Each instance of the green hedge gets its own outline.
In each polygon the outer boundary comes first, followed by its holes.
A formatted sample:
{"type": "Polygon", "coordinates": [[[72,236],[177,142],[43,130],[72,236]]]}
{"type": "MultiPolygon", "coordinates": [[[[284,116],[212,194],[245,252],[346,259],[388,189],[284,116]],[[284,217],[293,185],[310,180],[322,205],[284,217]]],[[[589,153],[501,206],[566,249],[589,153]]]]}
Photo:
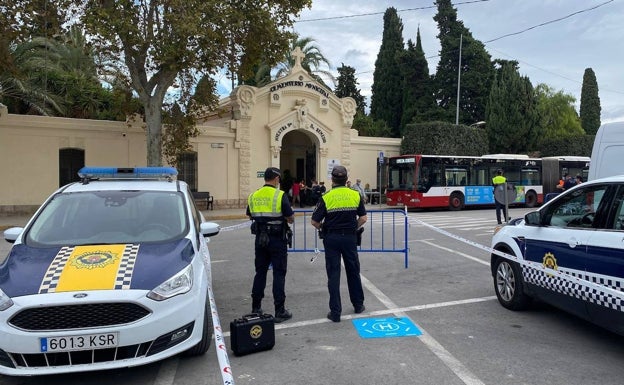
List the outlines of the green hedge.
{"type": "Polygon", "coordinates": [[[561,156],[565,155],[574,156],[591,156],[591,153],[595,137],[595,135],[582,135],[576,136],[546,140],[542,140],[539,151],[541,157],[552,156],[561,156]]]}
{"type": "Polygon", "coordinates": [[[406,125],[405,132],[401,145],[401,154],[419,154],[473,156],[480,156],[488,153],[489,144],[486,132],[484,128],[479,128],[462,125],[457,125],[445,122],[428,122],[424,123],[417,123],[406,125]]]}

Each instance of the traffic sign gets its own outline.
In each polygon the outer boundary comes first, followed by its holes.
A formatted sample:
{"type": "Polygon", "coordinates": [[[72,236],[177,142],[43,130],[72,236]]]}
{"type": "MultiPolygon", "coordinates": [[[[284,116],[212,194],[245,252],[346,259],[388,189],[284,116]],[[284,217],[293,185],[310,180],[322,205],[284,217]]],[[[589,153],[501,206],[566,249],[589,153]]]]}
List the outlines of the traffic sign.
{"type": "Polygon", "coordinates": [[[379,163],[382,164],[384,163],[384,155],[383,151],[380,151],[379,154],[379,163]]]}

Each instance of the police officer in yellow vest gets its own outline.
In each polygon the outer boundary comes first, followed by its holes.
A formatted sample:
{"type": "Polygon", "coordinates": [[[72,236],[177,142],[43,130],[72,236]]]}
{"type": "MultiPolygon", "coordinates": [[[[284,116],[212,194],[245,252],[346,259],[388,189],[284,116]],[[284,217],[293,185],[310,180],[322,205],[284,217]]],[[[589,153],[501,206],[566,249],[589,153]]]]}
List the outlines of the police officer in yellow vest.
{"type": "MultiPolygon", "coordinates": [[[[506,179],[503,175],[503,170],[499,169],[496,176],[492,178],[493,188],[494,186],[494,192],[498,188],[505,188],[506,179]]],[[[504,202],[499,202],[499,200],[494,197],[496,208],[496,213],[497,223],[502,225],[501,216],[501,212],[502,210],[505,220],[507,219],[507,214],[504,202]]],[[[507,193],[504,190],[503,197],[507,193]]]]}
{"type": "Polygon", "coordinates": [[[264,296],[268,269],[272,264],[273,274],[273,285],[272,290],[275,309],[274,321],[278,323],[292,318],[291,312],[285,308],[285,278],[287,270],[287,245],[292,234],[287,224],[294,223],[294,214],[287,195],[278,188],[280,181],[281,173],[279,169],[274,167],[268,167],[264,174],[265,185],[249,196],[246,213],[253,221],[251,226],[252,234],[256,234],[255,245],[255,275],[252,288],[252,313],[262,313],[261,302],[264,296]]]}
{"type": "Polygon", "coordinates": [[[342,310],[340,292],[341,255],[344,262],[347,279],[350,300],[354,308],[355,313],[362,313],[365,309],[363,292],[360,274],[360,265],[357,250],[357,242],[358,232],[367,220],[367,215],[363,200],[358,192],[345,186],[347,179],[347,169],[342,166],[334,166],[332,173],[332,189],[321,197],[311,217],[311,223],[322,235],[325,252],[326,270],[328,279],[329,305],[330,311],[326,317],[334,322],[339,322],[342,310]]]}

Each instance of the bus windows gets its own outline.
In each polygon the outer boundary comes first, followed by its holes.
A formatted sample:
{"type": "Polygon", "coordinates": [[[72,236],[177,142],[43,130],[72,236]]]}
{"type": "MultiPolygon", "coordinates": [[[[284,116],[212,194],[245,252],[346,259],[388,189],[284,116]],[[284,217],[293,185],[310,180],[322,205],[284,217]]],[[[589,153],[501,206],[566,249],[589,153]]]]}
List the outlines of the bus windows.
{"type": "Polygon", "coordinates": [[[454,167],[452,168],[447,167],[445,171],[445,175],[447,184],[447,186],[462,186],[466,185],[467,177],[468,173],[467,169],[454,167]]]}
{"type": "Polygon", "coordinates": [[[527,186],[538,186],[542,184],[540,175],[539,170],[535,169],[524,169],[521,171],[522,177],[521,184],[527,186]]]}

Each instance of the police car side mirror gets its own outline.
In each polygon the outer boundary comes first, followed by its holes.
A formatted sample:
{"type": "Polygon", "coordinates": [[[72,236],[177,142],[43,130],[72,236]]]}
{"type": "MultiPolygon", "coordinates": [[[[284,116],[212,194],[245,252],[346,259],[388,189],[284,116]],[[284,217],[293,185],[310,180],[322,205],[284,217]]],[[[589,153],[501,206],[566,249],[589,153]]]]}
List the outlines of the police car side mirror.
{"type": "Polygon", "coordinates": [[[200,225],[200,230],[201,234],[205,237],[210,237],[216,235],[220,232],[220,227],[217,223],[211,222],[202,222],[200,225]]]}
{"type": "Polygon", "coordinates": [[[539,211],[534,211],[526,214],[524,218],[525,222],[526,225],[530,225],[537,226],[541,225],[541,216],[539,211]]]}
{"type": "Polygon", "coordinates": [[[13,227],[4,231],[4,237],[6,241],[10,243],[14,243],[22,232],[24,228],[20,227],[13,227]]]}

